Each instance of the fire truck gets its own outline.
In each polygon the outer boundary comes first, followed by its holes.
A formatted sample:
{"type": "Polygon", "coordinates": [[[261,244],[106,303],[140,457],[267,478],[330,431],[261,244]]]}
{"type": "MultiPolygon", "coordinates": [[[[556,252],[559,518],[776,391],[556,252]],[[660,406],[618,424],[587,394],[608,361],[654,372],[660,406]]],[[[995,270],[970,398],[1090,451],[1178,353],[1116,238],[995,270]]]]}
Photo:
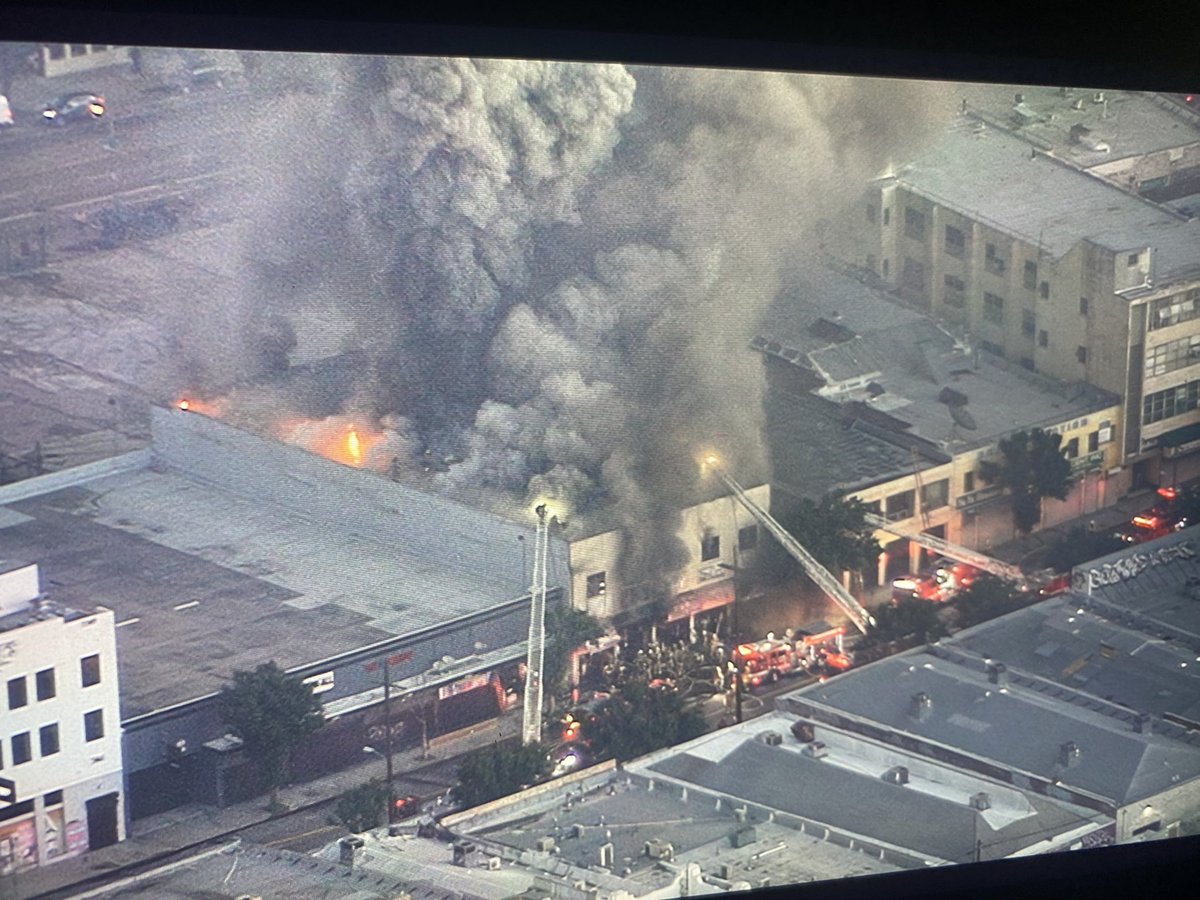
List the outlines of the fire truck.
{"type": "Polygon", "coordinates": [[[777,682],[780,678],[794,673],[801,665],[794,645],[790,641],[778,640],[770,637],[766,640],[738,645],[736,650],[744,686],[750,688],[777,682]]]}

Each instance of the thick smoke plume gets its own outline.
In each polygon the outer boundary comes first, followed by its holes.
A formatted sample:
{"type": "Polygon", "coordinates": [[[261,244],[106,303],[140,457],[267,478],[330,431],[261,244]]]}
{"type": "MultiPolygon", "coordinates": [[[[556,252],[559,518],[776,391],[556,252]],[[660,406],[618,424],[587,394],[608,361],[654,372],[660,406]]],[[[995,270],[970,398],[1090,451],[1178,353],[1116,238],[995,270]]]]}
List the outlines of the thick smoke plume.
{"type": "Polygon", "coordinates": [[[323,342],[328,353],[366,346],[373,360],[331,413],[393,417],[398,469],[427,471],[438,491],[475,500],[488,493],[514,509],[540,496],[564,500],[577,518],[601,517],[624,533],[621,580],[633,594],[659,595],[686,554],[677,536],[681,508],[696,501],[701,451],[715,448],[742,481],[764,480],[761,361],[746,347],[788,269],[817,263],[823,223],[857,215],[864,183],[940,126],[953,109],[945,88],[926,84],[833,77],[517,61],[304,58],[304,92],[281,92],[259,151],[268,163],[262,191],[248,201],[256,268],[248,273],[246,335],[271,335],[246,354],[261,375],[279,367],[279,356],[323,342]]]}

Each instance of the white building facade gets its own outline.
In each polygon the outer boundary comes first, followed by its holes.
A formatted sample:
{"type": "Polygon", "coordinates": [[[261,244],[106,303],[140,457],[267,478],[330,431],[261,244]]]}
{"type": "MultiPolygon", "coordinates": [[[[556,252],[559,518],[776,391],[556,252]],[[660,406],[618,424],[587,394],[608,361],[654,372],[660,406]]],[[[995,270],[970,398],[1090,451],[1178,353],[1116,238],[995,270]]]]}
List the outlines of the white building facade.
{"type": "Polygon", "coordinates": [[[37,565],[0,565],[0,875],[47,864],[121,841],[125,838],[121,738],[114,614],[103,607],[89,613],[57,608],[41,596],[37,565]]]}

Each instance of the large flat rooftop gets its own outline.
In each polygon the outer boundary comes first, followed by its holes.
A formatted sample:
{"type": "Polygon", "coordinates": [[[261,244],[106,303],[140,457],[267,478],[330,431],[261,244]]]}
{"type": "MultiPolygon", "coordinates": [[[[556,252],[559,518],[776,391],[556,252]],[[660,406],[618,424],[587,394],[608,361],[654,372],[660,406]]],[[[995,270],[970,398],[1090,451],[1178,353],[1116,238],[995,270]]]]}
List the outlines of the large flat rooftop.
{"type": "Polygon", "coordinates": [[[1200,220],[1182,221],[1177,215],[1035,151],[1023,139],[963,116],[929,150],[888,177],[910,191],[1018,237],[1059,259],[1084,240],[1118,253],[1154,247],[1153,277],[1156,285],[1200,276],[1196,247],[1200,245],[1200,220]]]}
{"type": "MultiPolygon", "coordinates": [[[[984,353],[973,353],[926,315],[904,307],[874,287],[827,268],[801,277],[775,299],[752,346],[779,361],[805,370],[816,392],[837,403],[857,403],[884,424],[884,431],[917,439],[948,454],[988,445],[1018,429],[1059,424],[1117,404],[1119,397],[1084,384],[1069,385],[1000,363],[984,353]],[[944,399],[949,389],[968,417],[954,416],[944,399]]],[[[844,469],[823,476],[832,484],[864,478],[861,462],[882,473],[913,466],[909,452],[869,452],[879,441],[866,441],[859,435],[826,434],[818,455],[828,458],[820,468],[844,469]],[[863,445],[860,451],[848,446],[844,454],[841,443],[863,445]]],[[[799,414],[799,407],[813,408],[801,398],[777,391],[768,402],[778,407],[768,419],[774,429],[779,420],[795,420],[807,431],[811,417],[799,414]]]]}
{"type": "MultiPolygon", "coordinates": [[[[155,415],[155,445],[148,464],[78,479],[78,483],[37,494],[37,482],[22,482],[0,489],[0,557],[37,560],[45,593],[55,602],[84,610],[103,605],[115,611],[124,719],[217,691],[234,671],[274,659],[285,669],[315,662],[392,638],[439,626],[527,594],[528,576],[520,538],[532,541],[532,532],[498,518],[405,489],[375,475],[339,465],[290,447],[278,446],[199,416],[160,410],[155,415]]],[[[550,575],[552,588],[566,578],[565,556],[555,542],[550,575]]]]}
{"type": "Polygon", "coordinates": [[[928,651],[916,651],[886,659],[785,696],[780,707],[802,714],[812,709],[849,716],[849,720],[876,724],[894,733],[914,736],[961,751],[977,759],[1067,785],[1118,804],[1133,802],[1200,775],[1200,747],[1195,742],[1151,729],[1138,733],[1132,711],[1060,688],[1025,684],[1014,678],[1006,685],[991,684],[981,665],[928,651]],[[1079,756],[1068,765],[1062,763],[1062,747],[1070,742],[1079,747],[1079,756]],[[931,704],[922,717],[913,713],[913,697],[923,693],[931,704]]]}

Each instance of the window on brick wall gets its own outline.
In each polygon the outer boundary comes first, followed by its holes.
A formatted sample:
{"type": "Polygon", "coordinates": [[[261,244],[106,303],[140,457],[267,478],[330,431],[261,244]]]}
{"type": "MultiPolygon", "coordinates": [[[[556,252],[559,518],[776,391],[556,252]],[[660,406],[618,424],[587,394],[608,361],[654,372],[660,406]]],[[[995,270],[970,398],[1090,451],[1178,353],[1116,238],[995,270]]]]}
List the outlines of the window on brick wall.
{"type": "Polygon", "coordinates": [[[1031,337],[1035,334],[1036,328],[1036,323],[1034,311],[1029,310],[1022,310],[1022,334],[1031,337]]]}
{"type": "Polygon", "coordinates": [[[1002,274],[1005,269],[1005,261],[999,254],[996,245],[992,243],[987,243],[985,249],[985,268],[989,271],[995,274],[1002,274]]]}
{"type": "Polygon", "coordinates": [[[943,303],[948,306],[959,308],[964,307],[966,302],[965,284],[961,279],[951,275],[944,275],[944,284],[943,303]]]}
{"type": "Polygon", "coordinates": [[[1043,299],[1048,299],[1050,295],[1050,284],[1046,281],[1042,281],[1039,285],[1039,296],[1043,299]]]}
{"type": "Polygon", "coordinates": [[[83,687],[87,687],[95,685],[99,683],[101,678],[100,665],[100,660],[98,655],[91,655],[80,659],[81,673],[81,682],[83,687]]]}
{"type": "Polygon", "coordinates": [[[927,511],[941,508],[947,506],[949,502],[949,479],[942,479],[923,486],[921,498],[922,508],[927,511]]]}
{"type": "Polygon", "coordinates": [[[53,668],[47,668],[36,673],[36,694],[39,701],[49,700],[56,696],[55,672],[53,668]]]}
{"type": "Polygon", "coordinates": [[[866,207],[866,216],[869,223],[874,224],[876,221],[877,212],[874,204],[868,204],[866,207]]]}
{"type": "Polygon", "coordinates": [[[1076,436],[1068,441],[1065,447],[1065,456],[1069,459],[1076,459],[1079,455],[1079,440],[1076,436]]]}
{"type": "Polygon", "coordinates": [[[901,281],[904,288],[920,294],[924,294],[924,267],[922,263],[910,258],[905,258],[901,281]]]}
{"type": "Polygon", "coordinates": [[[905,235],[916,240],[924,241],[925,237],[925,215],[920,211],[910,208],[905,208],[905,235]]]}
{"type": "Polygon", "coordinates": [[[969,471],[964,474],[963,479],[963,489],[964,493],[970,493],[976,490],[976,475],[974,471],[969,471]]]}
{"type": "Polygon", "coordinates": [[[1048,347],[1048,332],[1045,330],[1040,330],[1038,334],[1038,346],[1044,348],[1048,347]]]}
{"type": "Polygon", "coordinates": [[[1079,311],[1081,315],[1085,316],[1089,315],[1089,301],[1087,297],[1080,297],[1079,302],[1079,311]]]}
{"type": "Polygon", "coordinates": [[[1037,287],[1037,264],[1032,261],[1024,261],[1023,282],[1025,288],[1032,291],[1037,287]]]}
{"type": "Polygon", "coordinates": [[[98,709],[85,713],[84,717],[85,735],[85,742],[90,742],[104,738],[103,709],[98,709]]]}
{"type": "Polygon", "coordinates": [[[716,559],[720,556],[720,536],[715,532],[706,532],[701,539],[701,561],[708,561],[716,559]]]}
{"type": "Polygon", "coordinates": [[[758,525],[752,524],[738,529],[738,549],[741,551],[748,551],[757,547],[758,539],[758,525]]]}
{"type": "Polygon", "coordinates": [[[886,226],[890,224],[890,208],[884,208],[883,213],[883,224],[886,226]]]}
{"type": "Polygon", "coordinates": [[[997,324],[1003,323],[1004,317],[1004,299],[996,295],[989,293],[984,293],[984,299],[983,318],[987,321],[997,324]]]}
{"type": "Polygon", "coordinates": [[[944,231],[944,252],[952,257],[961,258],[965,255],[965,236],[964,232],[957,228],[947,225],[944,231]]]}
{"type": "Polygon", "coordinates": [[[28,695],[25,675],[9,680],[7,684],[8,704],[9,709],[17,709],[26,706],[28,702],[28,695]]]}
{"type": "Polygon", "coordinates": [[[587,576],[586,593],[588,598],[594,598],[605,594],[606,590],[606,571],[600,571],[587,576]]]}
{"type": "Polygon", "coordinates": [[[1079,363],[1086,364],[1088,355],[1087,348],[1081,345],[1077,347],[1076,356],[1079,363]]]}
{"type": "Polygon", "coordinates": [[[40,755],[44,757],[56,754],[60,751],[59,727],[57,723],[42,726],[39,730],[40,755]]]}

